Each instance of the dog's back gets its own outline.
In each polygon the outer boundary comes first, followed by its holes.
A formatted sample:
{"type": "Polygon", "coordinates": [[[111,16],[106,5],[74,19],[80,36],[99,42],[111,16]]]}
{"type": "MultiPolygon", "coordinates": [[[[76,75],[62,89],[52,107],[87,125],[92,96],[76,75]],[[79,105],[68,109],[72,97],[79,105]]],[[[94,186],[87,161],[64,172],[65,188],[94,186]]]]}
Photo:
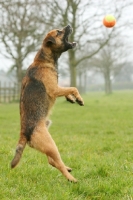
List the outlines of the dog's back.
{"type": "Polygon", "coordinates": [[[49,108],[49,97],[46,91],[45,85],[43,84],[41,80],[37,80],[35,76],[34,75],[38,69],[38,67],[31,67],[27,72],[27,74],[24,79],[22,85],[22,90],[21,94],[20,103],[21,127],[23,131],[23,133],[26,137],[27,141],[31,141],[30,140],[31,135],[39,120],[43,119],[45,120],[48,114],[49,108]]]}

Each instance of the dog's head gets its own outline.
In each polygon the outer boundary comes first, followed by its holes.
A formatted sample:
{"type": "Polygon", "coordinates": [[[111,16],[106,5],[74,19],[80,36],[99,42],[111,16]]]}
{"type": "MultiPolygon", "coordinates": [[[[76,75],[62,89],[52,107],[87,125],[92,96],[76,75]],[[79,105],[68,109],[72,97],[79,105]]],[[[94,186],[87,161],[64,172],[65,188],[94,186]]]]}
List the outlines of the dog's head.
{"type": "Polygon", "coordinates": [[[62,29],[63,30],[56,29],[49,32],[44,39],[43,44],[46,47],[50,48],[52,52],[56,52],[61,53],[73,48],[77,45],[76,44],[75,42],[69,42],[68,40],[69,36],[72,32],[72,29],[70,25],[67,26],[62,29]]]}

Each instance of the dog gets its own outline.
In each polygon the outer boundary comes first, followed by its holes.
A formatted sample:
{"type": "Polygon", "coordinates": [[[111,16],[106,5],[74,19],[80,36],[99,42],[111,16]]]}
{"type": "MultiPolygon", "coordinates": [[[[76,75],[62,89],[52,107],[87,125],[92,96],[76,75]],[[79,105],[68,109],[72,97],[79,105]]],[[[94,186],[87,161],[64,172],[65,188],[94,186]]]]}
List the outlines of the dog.
{"type": "Polygon", "coordinates": [[[40,49],[37,53],[32,64],[28,68],[25,76],[22,81],[20,100],[20,119],[21,123],[20,136],[16,150],[15,155],[11,163],[11,168],[14,168],[19,162],[26,144],[35,149],[43,153],[47,156],[49,164],[58,169],[69,181],[74,182],[78,181],[70,174],[71,168],[66,166],[63,162],[60,155],[57,147],[48,130],[50,123],[49,117],[51,109],[53,106],[57,97],[65,96],[67,100],[74,104],[75,100],[79,105],[83,106],[84,104],[83,100],[80,95],[78,91],[75,87],[58,87],[58,80],[57,63],[58,59],[62,53],[70,49],[72,49],[76,46],[76,42],[69,42],[68,39],[69,35],[72,33],[72,29],[70,25],[68,25],[61,30],[55,29],[49,32],[44,39],[42,45],[40,49]]]}

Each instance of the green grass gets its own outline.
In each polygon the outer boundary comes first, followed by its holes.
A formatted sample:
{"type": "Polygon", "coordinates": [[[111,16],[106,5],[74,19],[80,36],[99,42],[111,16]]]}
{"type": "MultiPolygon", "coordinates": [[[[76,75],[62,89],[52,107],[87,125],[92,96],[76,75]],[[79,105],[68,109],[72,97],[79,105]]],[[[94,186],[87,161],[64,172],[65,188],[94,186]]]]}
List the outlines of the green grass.
{"type": "Polygon", "coordinates": [[[118,92],[108,96],[101,93],[89,93],[88,95],[84,96],[85,106],[81,107],[76,104],[71,104],[65,101],[64,98],[59,98],[54,107],[52,116],[51,116],[53,123],[50,129],[51,134],[57,144],[63,160],[67,165],[73,168],[72,174],[78,179],[78,183],[76,184],[68,182],[59,171],[49,166],[45,155],[42,154],[33,149],[26,147],[18,167],[13,170],[10,169],[10,161],[12,160],[19,135],[19,104],[8,104],[0,105],[0,199],[3,200],[133,200],[133,92],[124,91],[126,92],[118,92]]]}

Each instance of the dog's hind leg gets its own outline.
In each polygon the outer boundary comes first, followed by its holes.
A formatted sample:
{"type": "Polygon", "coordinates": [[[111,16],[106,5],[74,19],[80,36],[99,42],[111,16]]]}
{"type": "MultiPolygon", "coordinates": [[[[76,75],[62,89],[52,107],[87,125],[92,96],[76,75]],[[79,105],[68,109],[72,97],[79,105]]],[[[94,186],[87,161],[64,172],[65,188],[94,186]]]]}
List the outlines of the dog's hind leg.
{"type": "MultiPolygon", "coordinates": [[[[53,166],[54,167],[56,167],[56,165],[53,159],[49,156],[47,156],[49,164],[53,166]]],[[[68,172],[71,172],[72,170],[70,167],[66,166],[65,166],[68,172]]]]}
{"type": "Polygon", "coordinates": [[[57,169],[61,171],[61,172],[68,180],[73,182],[77,182],[77,181],[68,171],[71,169],[67,167],[66,167],[61,158],[57,147],[54,141],[49,133],[47,129],[44,125],[44,123],[39,123],[37,127],[35,129],[33,134],[32,134],[30,143],[32,147],[46,154],[48,158],[49,163],[53,166],[57,168],[57,169]]]}
{"type": "Polygon", "coordinates": [[[20,160],[24,149],[27,142],[26,138],[22,135],[24,134],[21,134],[18,144],[16,150],[15,155],[11,163],[11,168],[13,168],[18,164],[20,160]]]}

